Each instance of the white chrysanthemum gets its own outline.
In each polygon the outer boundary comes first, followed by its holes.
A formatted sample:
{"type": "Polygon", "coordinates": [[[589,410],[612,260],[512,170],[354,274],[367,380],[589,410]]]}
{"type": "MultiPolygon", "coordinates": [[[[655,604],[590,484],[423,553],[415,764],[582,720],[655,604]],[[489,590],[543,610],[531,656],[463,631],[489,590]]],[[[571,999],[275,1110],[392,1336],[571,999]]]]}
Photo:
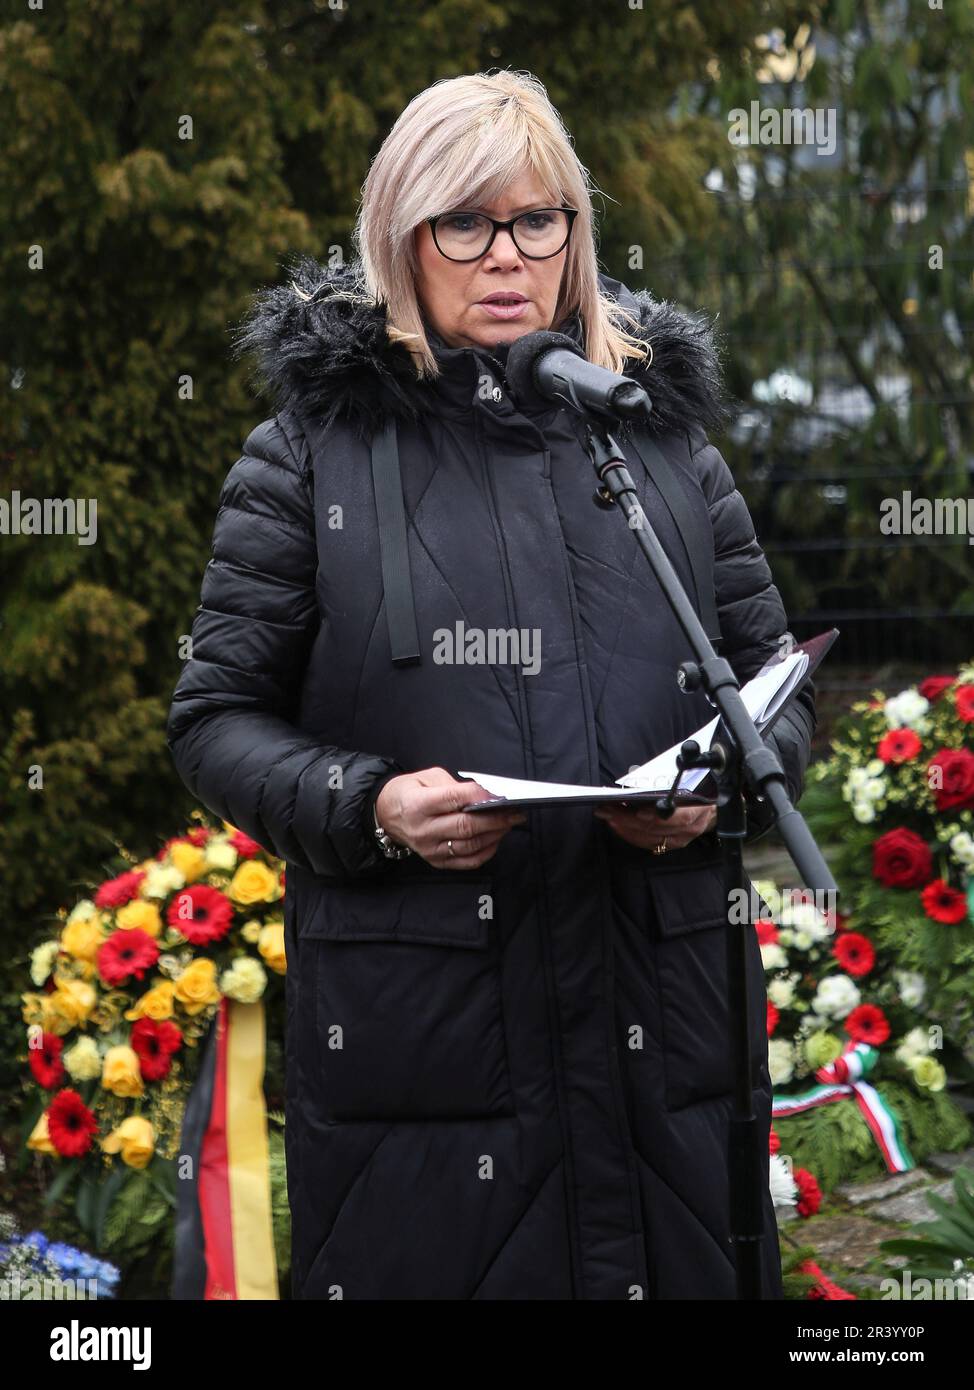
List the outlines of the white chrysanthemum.
{"type": "Polygon", "coordinates": [[[805,952],[809,951],[817,942],[812,933],[804,929],[801,929],[790,934],[795,949],[805,952]]]}
{"type": "Polygon", "coordinates": [[[91,1080],[100,1076],[102,1072],[102,1060],[95,1039],[83,1034],[62,1056],[63,1063],[70,1076],[77,1081],[91,1080]]]}
{"type": "Polygon", "coordinates": [[[814,941],[822,941],[833,934],[833,928],[819,909],[814,903],[805,901],[794,901],[783,908],[780,919],[783,924],[808,934],[814,941]]]}
{"type": "Polygon", "coordinates": [[[770,880],[752,880],[752,885],[755,891],[768,907],[773,917],[775,917],[780,907],[780,895],[774,882],[770,880]]]}
{"type": "Polygon", "coordinates": [[[254,1003],[263,995],[267,984],[267,975],[261,963],[251,956],[243,956],[236,960],[230,968],[223,972],[220,978],[220,989],[225,995],[242,1003],[254,1003]]]}
{"type": "Polygon", "coordinates": [[[780,1009],[784,1009],[790,1006],[794,998],[795,986],[793,976],[775,978],[767,984],[767,994],[770,1002],[780,1009]]]}
{"type": "Polygon", "coordinates": [[[89,920],[99,916],[99,910],[93,901],[88,899],[83,899],[77,902],[67,918],[67,924],[70,925],[79,920],[89,920]]]}
{"type": "Polygon", "coordinates": [[[929,708],[929,701],[914,688],[910,688],[886,700],[884,707],[885,717],[890,728],[913,728],[929,708]]]}
{"type": "Polygon", "coordinates": [[[160,863],[153,863],[148,869],[140,887],[140,894],[145,897],[163,899],[184,886],[186,881],[183,873],[173,865],[166,866],[160,863]]]}
{"type": "Polygon", "coordinates": [[[856,767],[850,770],[846,783],[846,786],[851,790],[857,790],[870,780],[870,775],[865,768],[856,767]]]}
{"type": "Polygon", "coordinates": [[[766,971],[787,967],[787,957],[781,946],[776,943],[768,943],[760,947],[763,966],[766,971]]]}
{"type": "Polygon", "coordinates": [[[792,1080],[794,1073],[795,1056],[794,1049],[791,1043],[784,1039],[773,1039],[769,1039],[768,1050],[769,1073],[772,1085],[783,1085],[792,1080]]]}
{"type": "Polygon", "coordinates": [[[909,1008],[920,1008],[926,996],[926,983],[923,976],[916,972],[896,971],[895,976],[901,1001],[909,1008]]]}
{"type": "Polygon", "coordinates": [[[876,820],[876,810],[874,805],[869,802],[855,802],[852,808],[854,818],[858,823],[867,824],[876,820]]]}
{"type": "Polygon", "coordinates": [[[831,1020],[837,1020],[846,1017],[860,1002],[860,993],[857,987],[847,975],[834,975],[821,979],[812,1002],[812,1006],[815,1012],[831,1020]]]}
{"type": "Polygon", "coordinates": [[[774,1207],[791,1207],[797,1205],[798,1189],[787,1163],[779,1153],[769,1155],[769,1185],[774,1207]]]}
{"type": "Polygon", "coordinates": [[[32,982],[35,986],[40,987],[46,982],[54,966],[58,954],[59,946],[57,939],[45,942],[38,946],[31,952],[30,961],[30,974],[32,982]]]}
{"type": "Polygon", "coordinates": [[[974,866],[974,838],[968,832],[961,832],[952,836],[949,843],[951,851],[958,860],[966,866],[974,866]]]}
{"type": "Polygon", "coordinates": [[[238,853],[234,846],[226,839],[215,838],[207,842],[205,849],[205,869],[233,870],[236,866],[238,858],[238,853]]]}

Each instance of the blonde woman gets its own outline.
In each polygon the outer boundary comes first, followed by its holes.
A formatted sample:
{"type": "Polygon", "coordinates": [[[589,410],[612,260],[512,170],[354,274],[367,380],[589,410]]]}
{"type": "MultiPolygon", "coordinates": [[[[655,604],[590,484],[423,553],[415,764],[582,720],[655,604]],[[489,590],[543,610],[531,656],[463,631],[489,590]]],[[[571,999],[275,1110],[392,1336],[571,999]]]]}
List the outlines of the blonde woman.
{"type": "MultiPolygon", "coordinates": [[[[731,1099],[721,872],[711,807],[682,809],[667,821],[646,810],[464,811],[488,793],[459,770],[586,784],[607,783],[706,722],[705,697],[680,693],[674,671],[689,654],[677,624],[618,514],[593,506],[594,476],[574,417],[555,403],[514,399],[505,379],[506,350],[525,333],[553,329],[573,337],[590,360],[641,380],[656,406],[647,436],[617,432],[660,538],[701,613],[717,610],[724,654],[743,682],[775,651],[787,619],[743,500],[707,431],[727,419],[710,324],[598,273],[589,178],[539,81],[504,70],[440,81],[411,100],[384,141],[364,183],[352,265],[335,270],[298,256],[281,286],[259,292],[240,332],[239,349],[255,353],[277,412],[251,432],[224,483],[188,661],[174,693],[167,736],[179,773],[201,801],[287,861],[287,1153],[294,1297],[312,1299],[657,1299],[734,1297],[726,1145],[731,1099]],[[711,580],[702,586],[685,528],[705,527],[711,580]]],[[[772,734],[795,800],[799,797],[816,716],[809,686],[772,734]]],[[[753,931],[749,943],[754,1104],[766,1130],[770,1114],[763,974],[753,931]]],[[[763,1296],[782,1296],[771,1198],[762,1256],[763,1296]]],[[[755,801],[749,831],[764,828],[755,801]]]]}

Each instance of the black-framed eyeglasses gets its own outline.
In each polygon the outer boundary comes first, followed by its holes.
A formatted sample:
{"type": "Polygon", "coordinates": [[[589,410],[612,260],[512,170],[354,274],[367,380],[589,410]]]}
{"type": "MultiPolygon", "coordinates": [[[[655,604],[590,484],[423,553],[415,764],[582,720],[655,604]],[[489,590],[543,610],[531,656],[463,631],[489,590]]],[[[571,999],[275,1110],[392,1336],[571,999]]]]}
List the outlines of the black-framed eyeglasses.
{"type": "Polygon", "coordinates": [[[436,248],[445,258],[455,261],[471,261],[487,254],[499,230],[507,230],[520,254],[530,259],[547,259],[559,253],[567,245],[578,210],[571,208],[554,207],[531,210],[507,221],[500,221],[478,212],[452,211],[427,218],[436,248]]]}

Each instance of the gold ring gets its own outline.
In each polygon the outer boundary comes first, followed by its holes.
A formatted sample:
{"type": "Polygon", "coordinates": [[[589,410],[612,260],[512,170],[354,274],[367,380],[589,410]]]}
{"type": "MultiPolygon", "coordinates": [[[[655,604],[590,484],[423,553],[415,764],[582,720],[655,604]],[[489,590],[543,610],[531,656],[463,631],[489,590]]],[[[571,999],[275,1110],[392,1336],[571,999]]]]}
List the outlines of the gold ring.
{"type": "Polygon", "coordinates": [[[667,853],[667,842],[663,840],[653,847],[652,852],[656,855],[661,855],[667,853]]]}

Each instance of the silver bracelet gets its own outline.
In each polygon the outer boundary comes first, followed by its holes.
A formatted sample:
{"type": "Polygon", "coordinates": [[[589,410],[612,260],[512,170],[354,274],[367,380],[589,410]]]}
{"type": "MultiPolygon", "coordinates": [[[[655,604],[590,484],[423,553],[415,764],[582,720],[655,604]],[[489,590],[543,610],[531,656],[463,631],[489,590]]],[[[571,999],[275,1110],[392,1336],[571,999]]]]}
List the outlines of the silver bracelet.
{"type": "Polygon", "coordinates": [[[400,845],[393,841],[389,835],[379,823],[375,804],[373,804],[373,816],[375,827],[374,833],[379,846],[384,856],[390,859],[398,860],[403,859],[413,853],[410,847],[404,845],[400,845]]]}

